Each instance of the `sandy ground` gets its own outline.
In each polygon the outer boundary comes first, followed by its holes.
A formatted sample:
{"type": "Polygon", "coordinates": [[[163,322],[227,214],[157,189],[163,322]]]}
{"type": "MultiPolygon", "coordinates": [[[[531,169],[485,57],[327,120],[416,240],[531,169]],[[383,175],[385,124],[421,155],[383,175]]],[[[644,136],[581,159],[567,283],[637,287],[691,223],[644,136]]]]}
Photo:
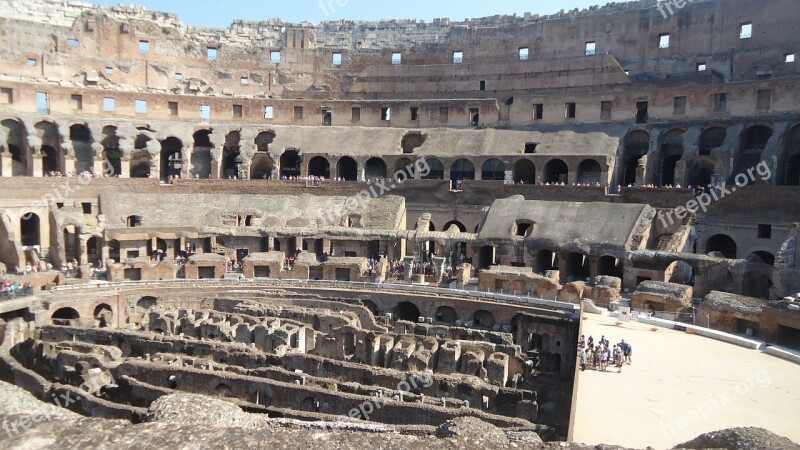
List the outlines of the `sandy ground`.
{"type": "Polygon", "coordinates": [[[619,374],[616,368],[609,368],[607,372],[588,370],[579,373],[577,407],[574,438],[575,442],[613,444],[637,448],[654,447],[658,449],[670,448],[704,433],[733,427],[748,426],[762,427],[800,443],[800,366],[766,354],[703,337],[665,329],[652,330],[651,326],[631,322],[618,327],[614,318],[586,314],[583,323],[583,334],[594,337],[596,343],[603,334],[613,344],[624,339],[633,346],[632,366],[626,365],[619,374]]]}

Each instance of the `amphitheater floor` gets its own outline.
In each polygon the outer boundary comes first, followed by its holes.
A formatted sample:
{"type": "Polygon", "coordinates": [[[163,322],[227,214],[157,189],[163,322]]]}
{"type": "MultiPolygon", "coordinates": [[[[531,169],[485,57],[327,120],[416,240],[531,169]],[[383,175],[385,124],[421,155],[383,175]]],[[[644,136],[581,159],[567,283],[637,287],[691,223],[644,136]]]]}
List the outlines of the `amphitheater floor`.
{"type": "Polygon", "coordinates": [[[580,373],[578,380],[574,441],[578,442],[614,444],[636,448],[651,446],[657,449],[670,448],[704,433],[733,427],[748,426],[762,427],[800,443],[800,366],[766,354],[699,336],[663,329],[653,332],[650,326],[636,323],[627,323],[620,327],[615,326],[616,319],[589,314],[583,322],[583,334],[594,337],[596,343],[603,334],[614,344],[624,339],[633,346],[632,366],[626,365],[620,374],[615,368],[604,372],[589,370],[580,373]]]}

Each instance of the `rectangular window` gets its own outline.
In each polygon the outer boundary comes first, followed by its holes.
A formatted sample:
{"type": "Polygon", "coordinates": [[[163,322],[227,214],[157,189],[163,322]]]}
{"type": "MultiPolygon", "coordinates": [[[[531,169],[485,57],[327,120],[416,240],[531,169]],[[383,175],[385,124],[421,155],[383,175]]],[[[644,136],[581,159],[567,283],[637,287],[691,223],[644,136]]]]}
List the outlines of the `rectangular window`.
{"type": "Polygon", "coordinates": [[[41,115],[49,115],[49,94],[41,92],[37,92],[37,112],[41,115]]]}
{"type": "Polygon", "coordinates": [[[390,121],[391,119],[391,108],[387,107],[383,107],[382,109],[381,107],[381,120],[384,121],[390,121]]]}
{"type": "Polygon", "coordinates": [[[243,105],[238,105],[234,104],[233,107],[232,114],[234,118],[242,118],[243,116],[243,105]]]}
{"type": "Polygon", "coordinates": [[[419,108],[417,107],[411,107],[410,110],[411,120],[414,121],[419,120],[419,108]]]}
{"type": "Polygon", "coordinates": [[[395,65],[400,65],[402,62],[402,54],[398,52],[394,52],[393,54],[392,52],[392,64],[395,65]]]}
{"type": "Polygon", "coordinates": [[[674,98],[674,102],[673,113],[675,115],[684,115],[686,111],[686,107],[687,97],[683,96],[679,96],[674,98]]]}
{"type": "Polygon", "coordinates": [[[758,227],[758,238],[761,239],[771,239],[772,237],[772,226],[770,225],[759,224],[758,227]]]}
{"type": "Polygon", "coordinates": [[[103,111],[108,112],[114,112],[115,110],[115,100],[114,98],[106,97],[107,98],[103,98],[103,111]]]}
{"type": "Polygon", "coordinates": [[[114,69],[111,67],[107,67],[104,69],[104,73],[108,75],[112,75],[114,73],[114,69]]]}
{"type": "Polygon", "coordinates": [[[210,123],[211,121],[211,109],[210,105],[201,105],[201,109],[200,113],[201,121],[204,123],[210,123]]]}
{"type": "Polygon", "coordinates": [[[486,81],[480,81],[480,91],[485,91],[486,89],[486,81]]]}
{"type": "Polygon", "coordinates": [[[534,104],[533,107],[533,120],[543,120],[543,104],[534,104]]]}
{"type": "Polygon", "coordinates": [[[140,40],[139,43],[139,50],[140,54],[144,54],[145,55],[149,54],[150,50],[150,45],[149,41],[144,40],[140,40]]]}
{"type": "Polygon", "coordinates": [[[215,47],[207,47],[207,60],[210,61],[216,61],[218,57],[218,49],[215,47]]]}
{"type": "Polygon", "coordinates": [[[0,88],[0,103],[3,104],[13,104],[13,89],[9,88],[0,88]]]}
{"type": "Polygon", "coordinates": [[[648,109],[649,105],[647,101],[641,101],[636,103],[636,124],[642,124],[647,122],[649,117],[648,109]]]}
{"type": "Polygon", "coordinates": [[[565,106],[565,118],[568,119],[574,119],[576,116],[576,103],[574,102],[567,102],[565,106]]]}
{"type": "MultiPolygon", "coordinates": [[[[134,259],[139,257],[140,252],[137,250],[128,250],[127,253],[127,258],[130,259],[134,259]]],[[[137,270],[137,269],[133,269],[133,270],[137,270]]],[[[140,269],[138,269],[138,270],[142,270],[140,269]]]]}
{"type": "Polygon", "coordinates": [[[297,120],[302,120],[303,118],[303,107],[301,106],[295,106],[294,109],[294,119],[297,120]]]}
{"type": "Polygon", "coordinates": [[[82,100],[82,95],[76,94],[72,94],[71,97],[72,105],[74,110],[81,110],[83,109],[82,100]]]}
{"type": "Polygon", "coordinates": [[[714,108],[715,112],[723,112],[727,111],[727,93],[719,93],[715,94],[714,103],[714,108]]]}
{"type": "Polygon", "coordinates": [[[336,67],[340,67],[342,64],[342,53],[333,53],[332,60],[333,65],[336,67]]]}
{"type": "Polygon", "coordinates": [[[698,63],[697,66],[697,70],[698,72],[702,72],[707,70],[707,64],[705,63],[698,63]]]}
{"type": "Polygon", "coordinates": [[[359,107],[352,107],[351,112],[351,120],[357,122],[361,120],[361,108],[359,107]]]}
{"type": "Polygon", "coordinates": [[[27,66],[31,67],[35,67],[38,65],[38,61],[36,59],[30,58],[28,59],[27,60],[27,66]]]}
{"type": "Polygon", "coordinates": [[[265,107],[265,113],[264,115],[265,119],[273,119],[274,117],[274,107],[270,106],[266,106],[268,107],[265,107]]]}
{"type": "Polygon", "coordinates": [[[78,40],[74,39],[67,39],[67,45],[70,47],[76,47],[80,46],[80,42],[78,40]]]}
{"type": "Polygon", "coordinates": [[[757,103],[756,107],[760,110],[768,110],[771,105],[771,90],[757,90],[757,103]]]}
{"type": "Polygon", "coordinates": [[[243,85],[248,85],[249,83],[249,78],[245,77],[241,77],[240,80],[240,84],[243,85]]]}
{"type": "Polygon", "coordinates": [[[178,116],[179,112],[179,107],[177,102],[168,102],[168,106],[170,113],[171,116],[178,116]]]}
{"type": "Polygon", "coordinates": [[[449,108],[447,107],[440,107],[440,111],[439,118],[441,123],[447,123],[449,120],[449,108]]]}
{"type": "Polygon", "coordinates": [[[270,54],[271,62],[274,64],[280,64],[281,62],[281,52],[279,51],[271,51],[270,54]]]}
{"type": "Polygon", "coordinates": [[[92,204],[90,203],[82,203],[82,210],[83,214],[91,214],[92,212],[92,204]]]}
{"type": "Polygon", "coordinates": [[[175,80],[180,81],[182,81],[184,78],[183,74],[181,73],[175,73],[175,80]]]}
{"type": "Polygon", "coordinates": [[[752,23],[744,23],[740,25],[740,39],[749,39],[752,37],[753,27],[752,23]]]}
{"type": "Polygon", "coordinates": [[[611,120],[612,114],[612,102],[610,101],[601,101],[601,120],[611,120]]]}
{"type": "Polygon", "coordinates": [[[536,148],[537,150],[538,143],[526,143],[524,149],[524,153],[527,154],[532,154],[536,153],[536,148]]]}
{"type": "Polygon", "coordinates": [[[659,36],[659,47],[660,49],[664,49],[669,48],[670,44],[670,35],[668,34],[662,34],[660,35],[659,36]]]}
{"type": "Polygon", "coordinates": [[[136,114],[146,114],[147,112],[147,101],[143,100],[135,100],[135,110],[136,114]]]}
{"type": "Polygon", "coordinates": [[[586,43],[585,48],[585,52],[586,56],[592,56],[596,54],[596,42],[592,41],[586,43]]]}
{"type": "Polygon", "coordinates": [[[796,55],[793,53],[789,53],[785,55],[785,63],[794,63],[796,59],[796,55]]]}
{"type": "Polygon", "coordinates": [[[462,64],[464,55],[463,51],[457,51],[453,53],[453,63],[456,64],[462,64]]]}
{"type": "Polygon", "coordinates": [[[519,54],[518,52],[519,60],[521,61],[525,61],[529,59],[529,48],[527,47],[522,47],[524,48],[519,48],[519,54]]]}

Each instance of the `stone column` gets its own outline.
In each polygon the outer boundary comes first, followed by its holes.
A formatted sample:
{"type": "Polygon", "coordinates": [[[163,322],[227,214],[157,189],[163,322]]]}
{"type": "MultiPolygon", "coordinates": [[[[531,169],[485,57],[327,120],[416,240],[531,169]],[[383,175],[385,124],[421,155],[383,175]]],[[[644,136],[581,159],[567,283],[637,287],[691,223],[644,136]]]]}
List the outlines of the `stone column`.
{"type": "Polygon", "coordinates": [[[120,172],[122,172],[118,174],[120,178],[129,178],[130,176],[130,160],[126,159],[121,159],[120,162],[120,172]]]}
{"type": "Polygon", "coordinates": [[[558,253],[559,265],[559,271],[560,281],[563,285],[566,283],[568,278],[567,274],[569,255],[569,253],[558,253]]]}
{"type": "Polygon", "coordinates": [[[438,278],[438,282],[441,283],[443,279],[443,272],[446,259],[447,258],[441,257],[436,256],[432,258],[435,269],[436,269],[438,278]]]}
{"type": "Polygon", "coordinates": [[[44,156],[38,148],[31,147],[30,150],[31,150],[32,176],[35,177],[43,177],[43,168],[44,164],[43,160],[44,156]]]}
{"type": "Polygon", "coordinates": [[[12,167],[13,161],[10,152],[6,151],[0,154],[0,163],[2,166],[2,174],[1,172],[2,177],[13,177],[13,165],[12,167]]]}
{"type": "Polygon", "coordinates": [[[403,258],[405,267],[404,268],[404,274],[405,280],[411,281],[412,277],[412,273],[411,268],[416,259],[414,256],[406,256],[403,258]]]}
{"type": "Polygon", "coordinates": [[[590,264],[590,278],[593,279],[598,276],[599,268],[599,263],[600,257],[598,256],[588,256],[588,257],[590,264]]]}

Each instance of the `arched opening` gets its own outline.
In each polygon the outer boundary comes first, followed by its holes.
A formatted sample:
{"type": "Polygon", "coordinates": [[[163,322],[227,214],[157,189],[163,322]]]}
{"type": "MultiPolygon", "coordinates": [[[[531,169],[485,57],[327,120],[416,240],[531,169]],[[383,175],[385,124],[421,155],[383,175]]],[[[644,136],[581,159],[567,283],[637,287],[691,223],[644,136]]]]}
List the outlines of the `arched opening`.
{"type": "Polygon", "coordinates": [[[496,264],[496,251],[495,247],[491,246],[484,246],[480,249],[479,256],[479,269],[483,270],[488,268],[496,264]]]}
{"type": "Polygon", "coordinates": [[[358,181],[358,165],[356,161],[352,158],[345,156],[346,157],[341,157],[337,163],[337,176],[340,178],[344,178],[345,181],[358,181]]]}
{"type": "Polygon", "coordinates": [[[513,172],[514,176],[514,183],[535,184],[536,182],[536,169],[534,164],[531,160],[525,159],[521,159],[515,163],[513,172]]]}
{"type": "Polygon", "coordinates": [[[452,221],[445,224],[442,230],[447,233],[466,233],[466,228],[461,222],[457,221],[452,221]]]}
{"type": "Polygon", "coordinates": [[[153,247],[152,240],[148,240],[147,247],[147,251],[149,256],[153,257],[155,255],[159,255],[161,256],[166,255],[167,249],[167,245],[166,241],[160,238],[157,238],[155,247],[153,247]]]}
{"type": "Polygon", "coordinates": [[[535,271],[540,274],[543,274],[548,271],[555,270],[559,270],[559,262],[558,257],[553,251],[547,250],[542,250],[537,253],[535,267],[535,271]]]}
{"type": "Polygon", "coordinates": [[[103,127],[101,144],[103,147],[103,171],[105,176],[112,177],[121,175],[121,158],[122,154],[119,147],[119,138],[117,134],[117,127],[111,125],[103,127]]]}
{"type": "Polygon", "coordinates": [[[451,166],[451,180],[475,180],[475,169],[473,163],[466,159],[462,158],[455,161],[451,166]]]}
{"type": "Polygon", "coordinates": [[[65,307],[66,308],[61,308],[55,311],[51,317],[52,324],[59,326],[77,326],[80,319],[79,313],[73,308],[65,307]]]}
{"type": "Polygon", "coordinates": [[[280,156],[280,172],[281,178],[299,177],[301,173],[301,168],[302,160],[298,152],[294,150],[287,150],[280,156]]]}
{"type": "Polygon", "coordinates": [[[409,132],[402,138],[401,142],[401,146],[403,150],[403,153],[409,154],[414,152],[414,150],[422,146],[425,141],[425,137],[422,133],[418,132],[409,132]]]}
{"type": "Polygon", "coordinates": [[[694,285],[694,270],[688,263],[681,261],[676,261],[667,268],[667,276],[668,282],[677,284],[688,285],[694,285]]]}
{"type": "Polygon", "coordinates": [[[93,314],[94,322],[94,326],[97,328],[107,328],[113,326],[113,311],[111,307],[107,304],[99,304],[95,309],[93,314]]]}
{"type": "Polygon", "coordinates": [[[241,170],[245,160],[241,153],[241,137],[239,131],[232,131],[225,136],[225,143],[223,147],[223,156],[222,160],[223,166],[223,174],[225,179],[241,179],[241,170]]]}
{"type": "Polygon", "coordinates": [[[253,156],[250,171],[250,176],[251,180],[266,180],[271,179],[274,166],[273,162],[269,154],[265,153],[258,153],[253,156]]]}
{"type": "Polygon", "coordinates": [[[311,159],[308,166],[308,175],[326,179],[330,179],[330,164],[326,158],[318,156],[311,159]]]}
{"type": "Polygon", "coordinates": [[[598,261],[598,269],[597,271],[599,276],[609,276],[616,277],[622,279],[624,274],[623,273],[623,269],[622,262],[618,259],[612,256],[605,255],[601,257],[598,261]]]}
{"type": "Polygon", "coordinates": [[[275,132],[269,131],[260,132],[255,139],[255,144],[257,152],[264,153],[269,152],[269,145],[272,144],[276,136],[275,132]]]}
{"type": "Polygon", "coordinates": [[[40,219],[38,215],[30,212],[29,214],[23,215],[20,221],[20,230],[21,242],[23,247],[36,247],[41,245],[40,228],[40,219]]]}
{"type": "Polygon", "coordinates": [[[697,187],[706,187],[711,185],[714,172],[714,163],[708,159],[702,158],[697,158],[692,163],[689,168],[687,176],[687,182],[688,186],[697,187]]]}
{"type": "Polygon", "coordinates": [[[10,153],[12,166],[11,171],[12,176],[29,176],[33,173],[29,171],[31,167],[30,161],[30,156],[27,150],[27,140],[24,125],[17,121],[13,120],[4,120],[0,123],[6,130],[7,140],[6,145],[7,151],[10,153]]]}
{"type": "Polygon", "coordinates": [[[227,385],[223,383],[222,383],[217,386],[216,387],[214,391],[216,396],[220,397],[227,398],[233,397],[232,391],[230,387],[227,385]]]}
{"type": "Polygon", "coordinates": [[[599,163],[593,159],[587,159],[582,161],[578,168],[578,184],[589,184],[594,185],[601,182],[602,169],[599,163]]]}
{"type": "Polygon", "coordinates": [[[416,172],[414,162],[407,158],[401,158],[395,162],[394,166],[394,170],[393,179],[398,180],[405,180],[414,177],[416,172]]]}
{"type": "Polygon", "coordinates": [[[433,158],[429,158],[431,159],[426,159],[426,161],[430,170],[427,175],[422,176],[422,179],[429,180],[444,180],[444,164],[439,159],[433,158]]]}
{"type": "Polygon", "coordinates": [[[210,179],[212,171],[212,153],[213,145],[210,139],[211,130],[197,130],[193,135],[193,146],[190,158],[190,173],[191,178],[210,179]]]}
{"type": "Polygon", "coordinates": [[[373,302],[369,300],[361,300],[363,305],[372,313],[372,315],[377,317],[379,314],[379,310],[377,305],[373,302]]]}
{"type": "Polygon", "coordinates": [[[637,169],[639,166],[641,158],[648,154],[650,143],[649,134],[645,131],[639,129],[628,134],[625,140],[625,144],[623,152],[623,165],[622,184],[627,186],[636,183],[636,179],[637,169]]]}
{"type": "Polygon", "coordinates": [[[173,137],[169,137],[162,142],[161,157],[160,177],[162,181],[168,181],[170,177],[180,177],[183,166],[182,151],[183,143],[177,138],[173,137]]]}
{"type": "Polygon", "coordinates": [[[152,159],[150,154],[145,147],[143,148],[138,148],[132,152],[130,160],[130,171],[129,176],[132,178],[149,178],[151,175],[151,169],[152,159]]]}
{"type": "Polygon", "coordinates": [[[567,164],[563,160],[555,159],[550,161],[545,165],[544,172],[544,178],[546,183],[562,183],[566,184],[568,181],[568,174],[569,170],[567,164]]]}
{"type": "Polygon", "coordinates": [[[754,271],[749,271],[744,274],[742,286],[742,294],[746,296],[767,299],[770,297],[770,291],[773,286],[770,276],[766,273],[754,271]]]}
{"type": "Polygon", "coordinates": [[[517,220],[515,223],[514,235],[518,237],[529,237],[532,235],[534,228],[534,223],[528,220],[517,220]]]}
{"type": "Polygon", "coordinates": [[[386,164],[382,159],[378,158],[370,158],[365,165],[365,174],[367,179],[370,180],[384,179],[387,178],[387,168],[386,164]]]}
{"type": "Polygon", "coordinates": [[[727,129],[723,127],[712,127],[703,131],[700,137],[699,146],[699,156],[711,156],[712,150],[722,147],[727,137],[727,129]]]}
{"type": "Polygon", "coordinates": [[[775,257],[773,254],[766,251],[758,251],[753,253],[752,253],[747,257],[747,261],[756,264],[764,264],[774,266],[775,261],[775,257]]]}
{"type": "Polygon", "coordinates": [[[787,133],[785,145],[782,156],[779,159],[778,167],[785,167],[783,177],[782,184],[790,186],[796,186],[800,185],[800,125],[797,125],[787,133]]]}
{"type": "Polygon", "coordinates": [[[478,327],[490,329],[495,326],[495,319],[492,313],[488,311],[484,310],[477,310],[473,316],[473,321],[475,326],[478,327]]]}
{"type": "Polygon", "coordinates": [[[73,148],[73,152],[75,159],[75,171],[79,174],[85,172],[92,172],[94,168],[94,153],[92,147],[92,136],[88,126],[81,124],[75,124],[70,127],[70,138],[73,148]]]}
{"type": "Polygon", "coordinates": [[[707,241],[705,249],[705,254],[720,253],[724,258],[731,259],[736,259],[737,255],[737,245],[731,237],[721,234],[713,236],[707,241]]]}
{"type": "Polygon", "coordinates": [[[146,296],[141,298],[137,302],[136,307],[137,313],[141,314],[153,307],[157,305],[157,297],[146,296]]]}
{"type": "Polygon", "coordinates": [[[80,237],[80,229],[73,225],[68,225],[63,229],[63,233],[65,256],[67,260],[77,260],[79,255],[80,237]]]}
{"type": "Polygon", "coordinates": [[[659,155],[659,169],[656,175],[659,186],[675,185],[675,171],[677,163],[682,159],[684,149],[683,144],[685,130],[670,130],[663,135],[659,155]]]}
{"type": "Polygon", "coordinates": [[[591,275],[589,258],[585,255],[577,253],[570,253],[568,257],[566,272],[568,282],[577,281],[583,281],[591,277],[591,275]]]}
{"type": "Polygon", "coordinates": [[[119,240],[112,240],[108,243],[109,247],[109,258],[117,263],[121,262],[121,246],[119,240]]]}
{"type": "MultiPolygon", "coordinates": [[[[772,128],[762,125],[756,125],[748,128],[744,131],[742,135],[739,149],[734,160],[733,171],[728,181],[732,184],[735,182],[736,175],[746,173],[748,169],[755,167],[762,161],[762,154],[766,148],[768,142],[772,136],[773,132],[772,128]]],[[[749,185],[755,184],[755,180],[747,176],[749,185]]]]}
{"type": "Polygon", "coordinates": [[[393,316],[395,320],[399,320],[412,322],[417,323],[419,318],[421,315],[420,311],[417,306],[410,302],[401,302],[394,308],[393,312],[393,316]]]}
{"type": "Polygon", "coordinates": [[[43,146],[41,150],[42,152],[42,165],[43,175],[49,175],[47,174],[58,172],[63,173],[59,160],[58,153],[53,147],[49,146],[43,146]]]}
{"type": "Polygon", "coordinates": [[[35,124],[36,133],[40,138],[42,142],[42,169],[45,176],[52,173],[65,173],[61,138],[58,132],[58,128],[53,122],[42,121],[35,124]]]}
{"type": "Polygon", "coordinates": [[[505,166],[502,161],[493,158],[488,160],[483,164],[481,176],[482,180],[493,181],[501,181],[505,180],[505,166]]]}
{"type": "Polygon", "coordinates": [[[458,318],[457,314],[455,309],[449,306],[441,306],[436,309],[435,316],[435,321],[441,323],[454,324],[458,318]]]}
{"type": "Polygon", "coordinates": [[[102,267],[101,257],[102,259],[101,251],[102,245],[99,237],[93,236],[88,240],[86,245],[87,249],[87,253],[88,261],[96,267],[102,267]]]}

